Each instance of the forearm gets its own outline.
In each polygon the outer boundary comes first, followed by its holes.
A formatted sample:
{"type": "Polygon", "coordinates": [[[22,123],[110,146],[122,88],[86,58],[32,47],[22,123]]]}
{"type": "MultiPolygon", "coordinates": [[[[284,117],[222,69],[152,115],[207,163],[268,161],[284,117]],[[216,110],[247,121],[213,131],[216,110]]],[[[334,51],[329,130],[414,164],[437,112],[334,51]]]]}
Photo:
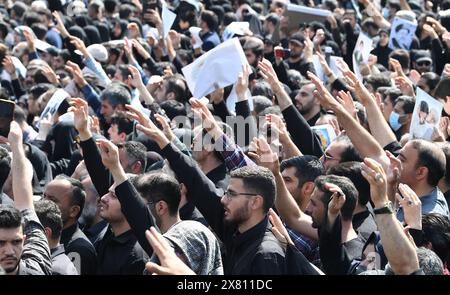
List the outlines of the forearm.
{"type": "Polygon", "coordinates": [[[353,144],[355,148],[359,153],[362,158],[368,157],[372,158],[380,163],[385,167],[389,164],[389,160],[385,154],[382,148],[371,134],[364,128],[345,110],[343,106],[339,105],[338,107],[334,109],[336,115],[339,123],[345,129],[346,133],[350,139],[353,144]]]}
{"type": "Polygon", "coordinates": [[[303,154],[301,152],[288,135],[280,139],[280,141],[282,145],[284,153],[286,158],[289,158],[299,156],[303,156],[303,154]]]}
{"type": "Polygon", "coordinates": [[[222,135],[216,141],[216,147],[221,148],[219,152],[222,156],[228,169],[231,171],[237,168],[240,168],[246,166],[254,165],[254,162],[246,156],[240,147],[233,143],[231,139],[227,135],[222,133],[222,135]]]}
{"type": "Polygon", "coordinates": [[[246,99],[236,102],[236,118],[244,118],[244,124],[242,129],[239,124],[237,129],[235,129],[235,141],[243,146],[249,145],[251,141],[257,134],[257,130],[255,121],[254,117],[250,114],[250,108],[248,98],[244,98],[246,99]],[[244,141],[242,142],[239,140],[243,137],[244,141]],[[245,132],[242,136],[241,130],[245,132]]]}
{"type": "Polygon", "coordinates": [[[419,265],[416,250],[403,231],[402,227],[396,218],[394,214],[376,214],[375,219],[376,223],[380,232],[381,240],[385,254],[394,273],[398,275],[405,275],[410,274],[419,269],[419,265]]]}
{"type": "Polygon", "coordinates": [[[291,195],[287,189],[282,176],[279,171],[275,176],[277,191],[277,196],[275,204],[276,208],[283,220],[288,226],[296,231],[301,234],[308,236],[308,237],[317,241],[318,239],[318,233],[316,229],[312,228],[312,221],[310,217],[303,213],[296,203],[294,199],[291,195]]]}
{"type": "Polygon", "coordinates": [[[12,174],[12,186],[13,190],[15,207],[20,210],[28,209],[32,209],[34,208],[32,199],[33,193],[31,184],[33,176],[33,172],[32,167],[25,155],[24,149],[21,143],[17,145],[11,145],[11,149],[13,154],[13,159],[11,164],[12,174]]]}
{"type": "Polygon", "coordinates": [[[371,133],[381,147],[383,147],[394,141],[396,141],[396,137],[375,101],[375,100],[369,97],[364,105],[366,109],[369,127],[370,127],[371,133]]]}
{"type": "Polygon", "coordinates": [[[109,85],[111,82],[111,81],[103,69],[100,64],[99,64],[94,60],[92,56],[88,55],[89,56],[86,56],[84,60],[86,67],[87,67],[95,73],[99,79],[103,81],[105,85],[109,85]]]}
{"type": "Polygon", "coordinates": [[[150,105],[154,103],[154,99],[148,90],[145,86],[146,85],[142,84],[136,89],[138,89],[140,96],[141,102],[142,100],[148,105],[150,105]]]}
{"type": "Polygon", "coordinates": [[[101,101],[99,96],[92,88],[89,84],[85,84],[81,89],[82,92],[88,104],[94,111],[98,116],[101,116],[101,101]]]}

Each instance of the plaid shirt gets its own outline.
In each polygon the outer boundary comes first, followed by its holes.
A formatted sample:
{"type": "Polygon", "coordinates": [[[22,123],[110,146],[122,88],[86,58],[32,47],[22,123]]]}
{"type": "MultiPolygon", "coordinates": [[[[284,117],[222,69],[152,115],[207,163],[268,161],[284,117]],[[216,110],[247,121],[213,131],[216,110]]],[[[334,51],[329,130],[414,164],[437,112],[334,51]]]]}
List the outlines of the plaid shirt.
{"type": "Polygon", "coordinates": [[[225,163],[229,171],[246,166],[255,165],[253,161],[245,155],[242,149],[238,146],[225,134],[221,135],[223,136],[215,143],[221,144],[222,150],[218,152],[220,152],[225,161],[225,163]]]}
{"type": "Polygon", "coordinates": [[[318,243],[304,236],[299,234],[292,229],[287,226],[286,227],[289,235],[294,243],[295,247],[311,262],[313,263],[320,259],[319,252],[318,243]]]}

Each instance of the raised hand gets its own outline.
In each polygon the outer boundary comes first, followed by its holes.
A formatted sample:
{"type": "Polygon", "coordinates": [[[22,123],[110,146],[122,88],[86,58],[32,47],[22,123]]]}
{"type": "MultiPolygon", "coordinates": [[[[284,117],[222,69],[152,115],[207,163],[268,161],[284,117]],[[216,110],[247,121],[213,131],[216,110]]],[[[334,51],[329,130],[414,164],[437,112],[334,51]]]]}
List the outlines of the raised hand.
{"type": "Polygon", "coordinates": [[[328,191],[332,193],[329,204],[328,205],[328,212],[329,218],[331,214],[331,216],[336,217],[339,213],[345,203],[346,199],[345,195],[342,191],[337,185],[331,183],[327,183],[326,182],[325,187],[328,191]]]}
{"type": "Polygon", "coordinates": [[[119,154],[118,147],[110,141],[105,139],[97,139],[96,143],[99,148],[102,160],[102,162],[107,169],[112,170],[117,169],[120,165],[119,154]]]}
{"type": "Polygon", "coordinates": [[[414,88],[412,83],[407,77],[399,76],[394,79],[395,81],[395,85],[400,89],[403,94],[411,96],[414,96],[414,88]]]}
{"type": "Polygon", "coordinates": [[[357,114],[357,110],[355,106],[355,104],[350,93],[348,91],[346,92],[342,90],[338,92],[338,96],[336,98],[351,116],[357,119],[358,119],[357,114]]]}
{"type": "Polygon", "coordinates": [[[150,54],[138,40],[134,39],[131,41],[133,46],[137,51],[140,56],[145,60],[149,59],[151,56],[150,54]]]}
{"type": "Polygon", "coordinates": [[[56,11],[55,10],[52,14],[54,18],[56,21],[56,28],[59,32],[63,38],[66,38],[70,36],[70,35],[65,27],[61,17],[59,13],[56,11]]]}
{"type": "Polygon", "coordinates": [[[258,138],[253,138],[253,145],[255,148],[253,152],[249,152],[249,156],[255,160],[258,165],[269,169],[274,174],[279,173],[280,169],[280,165],[279,160],[277,154],[272,151],[270,146],[267,142],[265,138],[262,137],[258,138]]]}
{"type": "Polygon", "coordinates": [[[216,139],[222,135],[222,131],[220,127],[212,114],[208,108],[206,104],[202,103],[200,100],[193,98],[190,100],[192,109],[194,113],[195,114],[202,119],[202,127],[216,139]]]}
{"type": "Polygon", "coordinates": [[[147,230],[145,234],[147,239],[154,251],[160,262],[160,265],[152,262],[146,262],[146,269],[151,273],[159,275],[196,275],[180,258],[178,258],[173,249],[162,235],[152,226],[149,231],[147,230]]]}
{"type": "Polygon", "coordinates": [[[379,208],[384,206],[388,202],[387,189],[387,184],[386,175],[383,168],[381,164],[380,164],[374,160],[369,158],[365,158],[362,164],[362,173],[363,177],[370,183],[371,198],[375,206],[375,208],[379,208]]]}
{"type": "Polygon", "coordinates": [[[86,101],[80,98],[73,98],[69,101],[71,106],[68,110],[74,112],[74,123],[75,127],[79,133],[80,139],[84,141],[88,139],[92,136],[90,131],[88,127],[89,118],[88,109],[88,105],[86,101]]]}
{"type": "Polygon", "coordinates": [[[245,99],[248,88],[248,85],[249,81],[248,80],[251,73],[251,68],[250,66],[247,62],[246,64],[242,66],[242,71],[239,75],[238,80],[236,84],[236,92],[238,97],[242,99],[245,99]]]}
{"type": "Polygon", "coordinates": [[[89,53],[86,47],[84,41],[79,38],[74,36],[70,36],[70,43],[76,47],[76,49],[77,49],[82,53],[84,57],[88,57],[89,55],[89,53]]]}
{"type": "Polygon", "coordinates": [[[9,74],[11,77],[12,78],[17,78],[16,69],[16,68],[11,57],[12,56],[5,56],[3,60],[2,64],[4,68],[9,74]]]}
{"type": "Polygon", "coordinates": [[[347,71],[343,72],[347,82],[348,86],[349,89],[353,92],[354,92],[357,97],[361,102],[364,105],[372,99],[373,99],[371,94],[367,88],[364,85],[351,70],[345,70],[347,71]]]}
{"type": "Polygon", "coordinates": [[[46,65],[42,66],[42,71],[44,75],[49,81],[50,83],[54,84],[58,84],[59,82],[59,78],[53,70],[49,65],[46,65]]]}
{"type": "Polygon", "coordinates": [[[135,67],[131,65],[128,65],[128,68],[131,73],[132,74],[128,77],[129,79],[130,77],[132,86],[139,89],[145,86],[142,80],[139,70],[135,67]]]}
{"type": "Polygon", "coordinates": [[[141,34],[139,28],[137,24],[133,22],[132,22],[127,25],[128,32],[130,33],[130,38],[133,39],[140,37],[141,37],[141,34]]]}
{"type": "Polygon", "coordinates": [[[65,69],[71,73],[74,80],[77,85],[81,88],[89,83],[84,79],[83,74],[78,64],[68,61],[66,64],[65,69]]]}
{"type": "Polygon", "coordinates": [[[266,59],[264,59],[260,62],[258,62],[258,67],[260,70],[260,75],[269,83],[271,87],[274,92],[281,91],[282,87],[279,81],[275,71],[273,68],[271,62],[266,59]]]}
{"type": "Polygon", "coordinates": [[[394,70],[398,78],[399,77],[405,77],[406,79],[406,76],[399,61],[395,59],[391,58],[389,58],[389,64],[394,70]]]}
{"type": "Polygon", "coordinates": [[[294,244],[288,233],[286,228],[280,218],[271,207],[269,210],[269,221],[271,222],[272,226],[271,230],[272,232],[278,240],[280,242],[284,245],[285,245],[289,244],[294,245],[294,244]]]}
{"type": "Polygon", "coordinates": [[[25,27],[25,28],[23,31],[23,33],[27,43],[29,51],[31,52],[35,52],[36,50],[35,46],[34,41],[33,31],[29,27],[25,27]]]}
{"type": "Polygon", "coordinates": [[[399,184],[398,188],[400,193],[396,193],[396,197],[399,203],[403,208],[404,216],[405,223],[411,228],[422,230],[422,224],[421,220],[422,216],[422,205],[420,200],[416,193],[406,184],[399,184]]]}
{"type": "Polygon", "coordinates": [[[320,103],[324,108],[332,110],[336,110],[340,107],[341,107],[340,103],[331,95],[322,82],[316,75],[308,71],[307,73],[308,77],[316,87],[316,89],[313,93],[315,97],[319,100],[320,103]]]}

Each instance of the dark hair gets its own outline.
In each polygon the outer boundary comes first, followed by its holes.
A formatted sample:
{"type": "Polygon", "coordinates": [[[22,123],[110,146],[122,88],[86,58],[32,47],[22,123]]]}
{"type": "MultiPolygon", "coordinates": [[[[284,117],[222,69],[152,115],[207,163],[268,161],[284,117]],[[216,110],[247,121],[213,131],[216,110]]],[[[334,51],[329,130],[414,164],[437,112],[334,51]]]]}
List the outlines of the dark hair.
{"type": "Polygon", "coordinates": [[[215,15],[213,11],[208,10],[204,10],[201,14],[200,19],[206,23],[210,31],[216,31],[218,27],[218,19],[217,15],[215,15]]]}
{"type": "Polygon", "coordinates": [[[272,101],[268,98],[265,96],[261,95],[257,95],[252,97],[254,110],[255,113],[258,114],[266,108],[267,108],[272,106],[272,101]]]}
{"type": "Polygon", "coordinates": [[[405,95],[401,95],[396,99],[395,104],[400,103],[398,102],[403,102],[403,109],[406,115],[407,114],[412,114],[414,110],[415,104],[415,100],[413,97],[405,95]]]}
{"type": "Polygon", "coordinates": [[[227,12],[224,14],[223,21],[223,26],[226,26],[232,23],[233,22],[237,21],[237,18],[234,12],[227,12]]]}
{"type": "Polygon", "coordinates": [[[54,180],[64,180],[68,181],[71,185],[72,187],[71,202],[71,206],[79,206],[80,208],[78,215],[76,216],[77,220],[81,215],[84,207],[86,195],[85,191],[80,181],[77,180],[64,174],[60,174],[56,176],[54,180]]]}
{"type": "Polygon", "coordinates": [[[444,153],[441,148],[433,143],[424,140],[417,139],[410,141],[412,147],[418,151],[418,159],[416,164],[416,168],[423,166],[428,168],[428,175],[427,180],[428,184],[432,186],[436,186],[441,178],[445,175],[446,167],[445,157],[444,153]]]}
{"type": "Polygon", "coordinates": [[[354,185],[358,192],[358,203],[363,206],[367,204],[370,199],[370,185],[367,180],[363,177],[361,173],[362,169],[361,166],[361,162],[353,161],[341,163],[336,166],[330,168],[327,172],[328,175],[344,176],[350,179],[354,185]]]}
{"type": "Polygon", "coordinates": [[[375,91],[380,87],[384,87],[382,86],[388,87],[392,86],[391,83],[390,77],[387,76],[381,73],[379,74],[373,74],[369,76],[365,79],[367,83],[371,85],[375,91]]]}
{"type": "Polygon", "coordinates": [[[345,143],[346,146],[342,153],[340,157],[341,158],[340,163],[345,162],[353,161],[357,161],[361,162],[362,160],[361,156],[360,155],[347,135],[342,134],[338,136],[335,140],[336,142],[345,143]]]}
{"type": "Polygon", "coordinates": [[[423,101],[420,102],[419,110],[420,112],[424,112],[428,114],[429,112],[429,107],[427,102],[423,100],[423,101]]]}
{"type": "Polygon", "coordinates": [[[268,211],[274,204],[276,196],[276,188],[275,179],[271,171],[266,168],[259,166],[246,166],[232,171],[230,174],[230,178],[235,178],[242,179],[244,188],[252,193],[254,193],[263,196],[263,208],[264,212],[268,212],[268,211]]]}
{"type": "Polygon", "coordinates": [[[180,186],[179,182],[173,177],[167,174],[160,172],[149,172],[151,173],[146,173],[138,177],[135,182],[136,184],[136,188],[140,193],[147,201],[151,201],[156,202],[162,200],[166,202],[168,206],[169,210],[169,214],[173,216],[177,214],[180,201],[181,197],[180,186]]]}
{"type": "Polygon", "coordinates": [[[121,64],[117,66],[116,70],[119,70],[121,74],[123,79],[125,80],[129,77],[127,76],[131,76],[131,73],[129,69],[128,70],[128,65],[124,64],[121,64]]]}
{"type": "Polygon", "coordinates": [[[124,148],[127,155],[129,164],[132,164],[138,161],[142,162],[141,163],[141,167],[142,171],[144,171],[146,166],[146,159],[147,161],[146,153],[147,149],[146,149],[145,145],[140,142],[136,141],[126,141],[125,143],[121,144],[118,145],[119,148],[124,148]]]}
{"type": "Polygon", "coordinates": [[[422,216],[422,243],[416,246],[425,246],[430,242],[434,252],[440,257],[443,262],[449,262],[450,246],[450,220],[445,216],[435,213],[429,213],[422,216]]]}
{"type": "Polygon", "coordinates": [[[51,89],[54,89],[55,87],[54,85],[47,83],[39,83],[39,84],[32,86],[29,91],[33,98],[34,99],[38,99],[39,97],[40,96],[46,92],[51,89]]]}
{"type": "Polygon", "coordinates": [[[398,49],[396,50],[395,50],[389,54],[389,58],[392,58],[398,60],[401,65],[403,70],[409,70],[410,68],[410,56],[408,51],[404,49],[398,49]]]}
{"type": "Polygon", "coordinates": [[[253,86],[251,89],[251,92],[252,96],[257,96],[259,95],[267,97],[268,99],[272,99],[274,93],[269,83],[263,80],[258,80],[253,86]]]}
{"type": "Polygon", "coordinates": [[[446,160],[446,171],[444,177],[445,183],[448,185],[450,185],[450,142],[446,141],[444,142],[438,142],[436,143],[442,150],[445,156],[446,160]]]}
{"type": "Polygon", "coordinates": [[[108,100],[108,101],[114,109],[117,105],[122,105],[129,104],[131,101],[131,96],[130,92],[126,86],[125,87],[123,83],[113,83],[103,90],[100,96],[101,100],[108,100]]]}
{"type": "Polygon", "coordinates": [[[433,72],[426,72],[422,74],[420,78],[423,79],[426,84],[429,88],[430,90],[434,90],[437,86],[439,83],[441,79],[439,75],[433,72]]]}
{"type": "Polygon", "coordinates": [[[302,187],[305,182],[313,182],[317,177],[325,174],[325,170],[321,161],[317,157],[309,155],[301,156],[292,157],[283,161],[280,166],[280,171],[284,171],[286,169],[291,167],[295,167],[296,169],[295,175],[298,179],[299,183],[298,187],[302,187]]]}
{"type": "Polygon", "coordinates": [[[266,16],[265,21],[272,23],[275,27],[280,21],[280,17],[275,13],[270,13],[266,16]]]}
{"type": "Polygon", "coordinates": [[[185,81],[181,75],[176,74],[164,80],[166,84],[166,94],[172,92],[173,92],[175,96],[175,100],[176,100],[183,103],[187,101],[188,100],[186,96],[187,89],[185,81]]]}
{"type": "Polygon", "coordinates": [[[43,199],[34,203],[35,211],[43,227],[47,227],[51,229],[52,233],[51,238],[54,239],[58,239],[60,238],[63,226],[63,223],[60,209],[55,203],[49,200],[43,199]]]}
{"type": "Polygon", "coordinates": [[[446,98],[450,92],[450,76],[448,76],[443,78],[442,78],[437,85],[433,92],[434,92],[433,95],[434,97],[442,99],[446,101],[448,99],[446,98]]]}
{"type": "Polygon", "coordinates": [[[20,227],[22,224],[22,215],[21,215],[20,211],[13,206],[12,205],[8,205],[0,204],[0,228],[3,229],[14,229],[20,227]]]}
{"type": "Polygon", "coordinates": [[[11,168],[11,158],[9,155],[9,151],[2,147],[0,147],[0,194],[3,187],[3,186],[9,175],[11,168]]]}
{"type": "Polygon", "coordinates": [[[341,176],[331,175],[324,175],[317,178],[316,177],[315,184],[318,189],[323,192],[323,197],[322,195],[321,201],[328,206],[331,199],[332,193],[328,191],[325,187],[325,183],[331,183],[337,185],[342,191],[345,195],[346,200],[343,206],[340,211],[343,221],[347,221],[352,220],[353,212],[355,208],[358,196],[358,192],[353,184],[349,178],[341,176]]]}
{"type": "Polygon", "coordinates": [[[184,104],[178,101],[174,100],[167,100],[160,103],[160,107],[163,109],[170,120],[178,116],[185,116],[187,115],[186,110],[184,104]]]}
{"type": "Polygon", "coordinates": [[[393,106],[394,106],[397,99],[399,97],[403,94],[402,93],[400,89],[392,87],[391,87],[387,89],[385,93],[385,97],[389,97],[389,99],[391,102],[393,106]]]}
{"type": "Polygon", "coordinates": [[[134,126],[133,121],[123,114],[123,113],[119,112],[112,115],[111,120],[111,125],[115,124],[118,128],[118,132],[119,134],[123,132],[128,135],[129,134],[133,132],[133,128],[134,126]]]}

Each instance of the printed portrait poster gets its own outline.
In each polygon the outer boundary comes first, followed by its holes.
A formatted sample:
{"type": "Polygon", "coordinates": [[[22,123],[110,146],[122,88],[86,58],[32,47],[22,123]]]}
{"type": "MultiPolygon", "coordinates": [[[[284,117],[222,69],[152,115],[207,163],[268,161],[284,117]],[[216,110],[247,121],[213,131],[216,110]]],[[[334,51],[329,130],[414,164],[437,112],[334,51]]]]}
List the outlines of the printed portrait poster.
{"type": "Polygon", "coordinates": [[[336,134],[333,128],[330,124],[322,124],[324,125],[320,125],[312,126],[311,129],[315,131],[318,135],[320,139],[322,147],[325,150],[331,143],[336,137],[336,134]]]}
{"type": "Polygon", "coordinates": [[[359,66],[368,63],[369,56],[372,49],[373,41],[372,39],[361,32],[357,40],[352,56],[353,70],[355,74],[359,80],[362,80],[363,78],[361,74],[359,66]]]}
{"type": "Polygon", "coordinates": [[[390,32],[390,37],[388,47],[394,50],[397,49],[404,49],[409,50],[414,37],[416,32],[417,24],[414,23],[401,18],[395,17],[392,24],[390,32]]]}
{"type": "Polygon", "coordinates": [[[434,98],[418,87],[417,86],[416,93],[416,101],[410,128],[410,139],[422,139],[431,141],[434,127],[438,127],[441,116],[441,113],[443,108],[443,104],[434,98]]]}

